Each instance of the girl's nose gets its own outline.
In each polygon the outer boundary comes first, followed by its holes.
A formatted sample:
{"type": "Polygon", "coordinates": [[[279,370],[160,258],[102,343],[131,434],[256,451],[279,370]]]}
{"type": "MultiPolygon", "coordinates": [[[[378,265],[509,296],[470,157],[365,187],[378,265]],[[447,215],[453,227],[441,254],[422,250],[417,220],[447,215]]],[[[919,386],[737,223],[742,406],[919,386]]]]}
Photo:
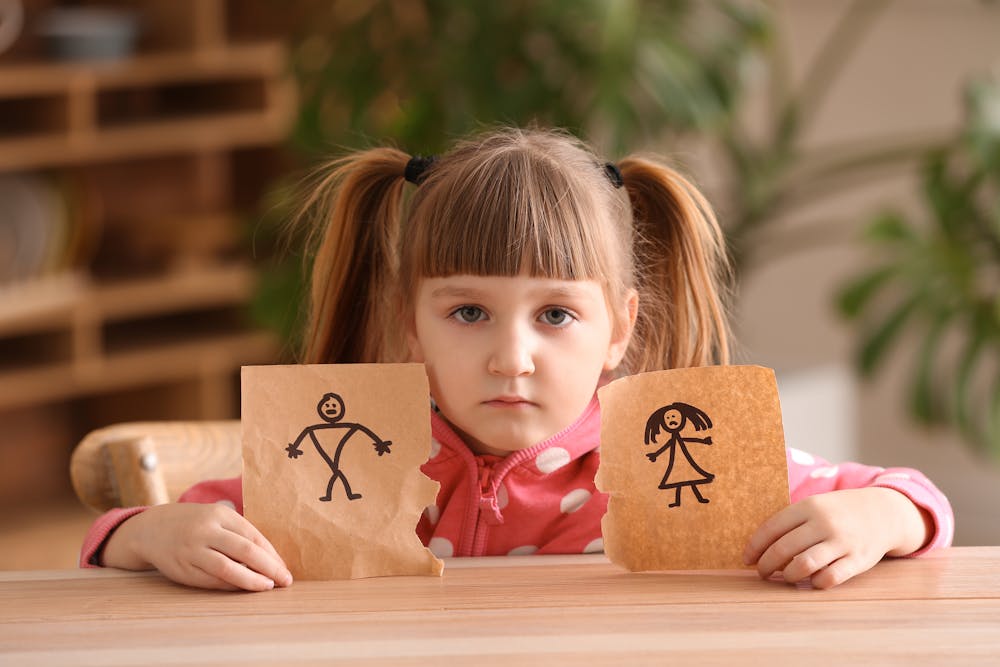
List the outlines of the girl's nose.
{"type": "Polygon", "coordinates": [[[491,374],[512,377],[532,374],[535,369],[530,338],[517,330],[513,330],[502,333],[495,342],[488,364],[488,369],[491,374]]]}

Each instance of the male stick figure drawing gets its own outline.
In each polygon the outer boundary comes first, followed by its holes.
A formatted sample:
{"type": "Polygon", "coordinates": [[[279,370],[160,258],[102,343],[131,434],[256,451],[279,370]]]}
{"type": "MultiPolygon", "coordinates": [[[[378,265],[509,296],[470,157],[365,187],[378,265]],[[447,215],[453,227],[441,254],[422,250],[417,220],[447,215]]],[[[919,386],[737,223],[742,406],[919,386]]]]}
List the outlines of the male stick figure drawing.
{"type": "Polygon", "coordinates": [[[675,489],[675,500],[668,507],[678,507],[681,503],[681,489],[689,485],[699,503],[708,503],[709,499],[703,497],[699,491],[699,485],[711,483],[714,479],[714,474],[707,472],[696,463],[690,454],[686,443],[699,443],[711,445],[713,440],[710,436],[705,438],[682,437],[681,432],[689,421],[697,432],[711,428],[712,422],[708,415],[700,409],[684,403],[676,402],[658,409],[651,414],[647,421],[645,433],[645,444],[655,443],[661,427],[665,427],[670,436],[668,442],[658,450],[647,454],[647,458],[653,463],[665,451],[669,449],[669,460],[666,470],[658,488],[663,489],[675,489]],[[681,456],[676,456],[679,449],[681,456]]]}
{"type": "Polygon", "coordinates": [[[294,443],[290,443],[286,449],[289,458],[296,459],[304,452],[298,446],[307,434],[319,453],[330,467],[332,474],[327,487],[325,496],[319,498],[320,501],[330,501],[333,486],[337,479],[341,480],[346,492],[348,500],[354,500],[362,497],[360,493],[353,493],[347,478],[340,468],[340,456],[347,442],[355,432],[360,431],[369,436],[373,441],[375,449],[379,456],[390,452],[391,440],[384,441],[364,425],[348,422],[341,422],[345,413],[344,400],[336,393],[325,393],[317,406],[317,412],[325,423],[308,426],[299,434],[294,443]],[[324,449],[316,436],[316,430],[337,429],[346,431],[341,438],[332,459],[324,449]]]}

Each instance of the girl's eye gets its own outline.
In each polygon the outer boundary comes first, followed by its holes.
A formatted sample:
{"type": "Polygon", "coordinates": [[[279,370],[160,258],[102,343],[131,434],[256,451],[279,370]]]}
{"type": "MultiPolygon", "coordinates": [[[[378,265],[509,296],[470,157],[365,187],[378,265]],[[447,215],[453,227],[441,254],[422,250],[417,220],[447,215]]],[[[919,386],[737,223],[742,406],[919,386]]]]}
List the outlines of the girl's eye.
{"type": "Polygon", "coordinates": [[[543,312],[541,319],[547,324],[551,326],[560,327],[566,326],[572,321],[573,317],[569,312],[561,308],[551,308],[543,312]]]}
{"type": "Polygon", "coordinates": [[[473,323],[484,319],[485,315],[482,309],[476,306],[462,306],[453,312],[452,316],[465,323],[473,323]]]}

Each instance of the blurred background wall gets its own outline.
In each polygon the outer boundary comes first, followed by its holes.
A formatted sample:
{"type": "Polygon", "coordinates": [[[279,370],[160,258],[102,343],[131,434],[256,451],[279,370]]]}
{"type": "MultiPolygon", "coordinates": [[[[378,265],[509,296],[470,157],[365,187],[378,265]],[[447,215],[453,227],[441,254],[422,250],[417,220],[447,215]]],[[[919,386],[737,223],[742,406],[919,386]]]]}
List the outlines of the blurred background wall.
{"type": "Polygon", "coordinates": [[[75,503],[66,473],[69,453],[85,432],[120,420],[237,418],[239,365],[291,360],[301,259],[293,239],[289,261],[278,261],[276,239],[302,171],[336,146],[362,146],[390,139],[415,153],[432,153],[481,123],[538,121],[579,131],[612,159],[634,150],[665,152],[708,190],[730,236],[739,279],[733,308],[741,362],[768,365],[778,370],[788,444],[833,458],[921,468],[939,484],[955,505],[959,544],[1000,544],[1000,525],[991,515],[1000,493],[998,381],[1000,250],[997,143],[1000,127],[1000,6],[976,0],[737,2],[518,2],[183,0],[73,2],[0,0],[0,34],[18,28],[0,56],[0,427],[0,567],[71,566],[89,515],[75,503]],[[892,278],[858,290],[869,270],[892,265],[892,278]],[[887,328],[886,321],[914,293],[920,302],[887,328]],[[882,245],[862,238],[876,222],[882,245]],[[866,378],[857,371],[859,355],[873,371],[866,378]]]}
{"type": "MultiPolygon", "coordinates": [[[[920,321],[908,320],[874,376],[865,381],[852,372],[863,328],[847,322],[833,303],[835,294],[893,248],[861,242],[862,231],[877,213],[890,208],[913,211],[911,219],[930,226],[922,180],[923,161],[914,168],[863,174],[851,187],[777,222],[776,241],[810,219],[838,229],[817,244],[775,257],[747,272],[738,303],[738,330],[749,360],[777,368],[780,377],[805,383],[819,399],[804,407],[822,424],[831,419],[823,395],[843,396],[842,387],[853,386],[846,412],[836,412],[854,420],[856,452],[848,455],[873,465],[908,465],[925,471],[946,492],[956,511],[956,544],[1000,544],[1000,523],[993,514],[1000,501],[1000,476],[994,432],[992,455],[960,435],[954,424],[921,426],[909,410],[918,360],[929,352],[922,346],[925,327],[920,321]]],[[[827,94],[803,143],[818,148],[847,142],[877,145],[887,137],[902,136],[905,142],[951,131],[969,121],[970,101],[962,92],[971,81],[987,79],[996,84],[1000,69],[1000,15],[995,3],[918,1],[890,3],[844,62],[843,69],[827,94]]],[[[783,4],[779,20],[792,52],[791,67],[801,75],[823,40],[828,37],[847,3],[814,1],[783,4]]],[[[995,258],[981,263],[981,286],[987,304],[996,314],[1000,298],[1000,279],[995,258]]],[[[996,347],[991,356],[977,360],[988,379],[971,390],[986,399],[997,389],[996,347]]],[[[938,367],[955,367],[965,345],[955,335],[936,350],[938,367]]],[[[808,450],[821,431],[797,434],[799,447],[808,450]]],[[[970,250],[990,245],[989,237],[961,240],[970,250]]],[[[995,220],[999,205],[994,184],[987,206],[995,220]]],[[[946,396],[951,394],[951,378],[943,372],[939,381],[946,396]]],[[[934,271],[929,259],[916,262],[915,270],[934,271]]],[[[992,124],[1000,120],[994,100],[992,124]]],[[[988,413],[989,401],[975,409],[988,413]]],[[[792,401],[809,400],[796,393],[792,401]]],[[[1000,230],[993,226],[993,244],[1000,230]]]]}

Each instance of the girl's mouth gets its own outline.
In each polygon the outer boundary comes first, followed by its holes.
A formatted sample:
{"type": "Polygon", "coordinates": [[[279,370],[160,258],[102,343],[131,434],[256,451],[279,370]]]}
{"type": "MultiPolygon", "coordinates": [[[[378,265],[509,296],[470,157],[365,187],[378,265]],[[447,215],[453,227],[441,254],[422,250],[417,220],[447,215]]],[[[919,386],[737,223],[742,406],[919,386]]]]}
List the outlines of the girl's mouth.
{"type": "Polygon", "coordinates": [[[536,404],[520,396],[502,396],[485,401],[484,404],[491,407],[506,409],[514,409],[531,407],[536,404]]]}

